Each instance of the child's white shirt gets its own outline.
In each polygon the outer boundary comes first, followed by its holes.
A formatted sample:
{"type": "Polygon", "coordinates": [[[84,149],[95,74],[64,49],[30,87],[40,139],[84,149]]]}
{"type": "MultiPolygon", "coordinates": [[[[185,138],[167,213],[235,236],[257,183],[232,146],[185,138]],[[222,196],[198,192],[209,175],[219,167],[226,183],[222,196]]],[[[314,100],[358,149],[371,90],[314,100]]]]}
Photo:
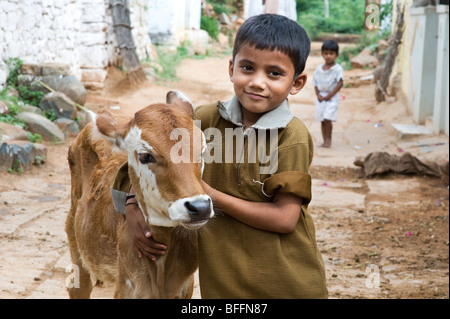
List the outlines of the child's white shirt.
{"type": "Polygon", "coordinates": [[[314,87],[318,87],[319,92],[324,93],[329,93],[335,88],[337,84],[343,77],[343,68],[339,64],[335,64],[334,66],[329,69],[325,70],[323,68],[324,64],[320,64],[316,69],[314,73],[313,80],[314,87]]]}

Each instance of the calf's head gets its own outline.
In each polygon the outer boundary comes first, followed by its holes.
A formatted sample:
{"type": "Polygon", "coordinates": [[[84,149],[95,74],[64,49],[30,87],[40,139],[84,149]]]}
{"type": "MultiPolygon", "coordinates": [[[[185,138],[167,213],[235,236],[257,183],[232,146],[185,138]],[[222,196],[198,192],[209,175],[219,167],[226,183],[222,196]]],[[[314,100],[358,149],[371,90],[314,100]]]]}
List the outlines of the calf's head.
{"type": "Polygon", "coordinates": [[[116,149],[127,152],[130,179],[147,223],[154,225],[169,227],[183,226],[190,229],[200,228],[214,215],[211,198],[204,193],[201,183],[201,179],[203,164],[202,154],[206,148],[205,138],[200,129],[193,124],[190,102],[180,94],[167,94],[167,104],[154,104],[142,109],[135,114],[133,119],[126,123],[120,124],[110,116],[103,114],[95,115],[93,134],[98,134],[112,142],[116,149]]]}

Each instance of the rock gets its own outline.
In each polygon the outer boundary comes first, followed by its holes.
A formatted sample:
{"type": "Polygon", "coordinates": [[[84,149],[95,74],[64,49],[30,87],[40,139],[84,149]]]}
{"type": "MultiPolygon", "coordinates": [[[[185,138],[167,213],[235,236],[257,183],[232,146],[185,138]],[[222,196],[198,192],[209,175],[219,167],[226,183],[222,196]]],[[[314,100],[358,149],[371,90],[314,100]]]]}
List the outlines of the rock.
{"type": "Polygon", "coordinates": [[[351,64],[353,68],[357,68],[361,69],[367,67],[373,68],[378,67],[379,63],[378,59],[374,56],[370,55],[368,51],[364,50],[357,56],[352,59],[351,60],[351,64]]]}
{"type": "Polygon", "coordinates": [[[27,86],[33,91],[41,91],[46,94],[51,92],[40,85],[36,82],[41,81],[55,91],[64,93],[68,97],[73,101],[81,105],[84,105],[86,101],[87,95],[86,89],[82,83],[76,77],[72,76],[36,76],[24,74],[18,75],[19,86],[27,86]]]}
{"type": "Polygon", "coordinates": [[[79,134],[80,130],[78,123],[70,119],[66,118],[59,118],[55,120],[55,123],[60,129],[63,133],[65,137],[74,137],[79,134]]]}
{"type": "Polygon", "coordinates": [[[9,109],[7,105],[2,101],[0,101],[0,115],[4,115],[9,114],[9,109]]]}
{"type": "Polygon", "coordinates": [[[50,92],[43,97],[39,105],[41,109],[47,112],[54,112],[56,118],[64,118],[71,119],[76,116],[77,108],[74,102],[63,93],[61,92],[50,92]]]}
{"type": "Polygon", "coordinates": [[[58,127],[58,126],[43,116],[37,114],[26,112],[22,112],[24,113],[20,113],[15,117],[26,123],[27,128],[30,132],[40,134],[44,140],[54,142],[59,142],[64,141],[64,135],[58,127]]]}
{"type": "Polygon", "coordinates": [[[12,140],[23,140],[28,141],[28,135],[26,131],[21,127],[17,125],[7,124],[9,123],[0,122],[0,141],[5,142],[12,140]]]}
{"type": "Polygon", "coordinates": [[[42,163],[45,159],[47,155],[47,149],[44,145],[40,144],[34,144],[28,141],[10,141],[8,142],[3,142],[0,146],[0,171],[6,171],[10,169],[16,170],[21,169],[26,169],[34,165],[38,165],[42,163]]]}
{"type": "Polygon", "coordinates": [[[83,83],[86,82],[98,82],[102,83],[106,80],[107,72],[105,69],[82,69],[82,75],[81,80],[83,83]]]}
{"type": "Polygon", "coordinates": [[[9,75],[9,69],[5,62],[0,57],[0,91],[2,91],[6,86],[6,81],[9,75]]]}
{"type": "Polygon", "coordinates": [[[60,63],[28,63],[24,62],[21,66],[20,72],[23,74],[27,74],[37,76],[67,76],[71,75],[70,69],[69,65],[60,63]]]}
{"type": "Polygon", "coordinates": [[[42,109],[41,109],[38,107],[31,105],[19,103],[18,106],[18,113],[28,112],[33,113],[40,115],[42,115],[42,109]]]}
{"type": "Polygon", "coordinates": [[[229,41],[228,37],[224,34],[223,33],[219,33],[218,37],[219,43],[222,48],[228,48],[229,46],[229,41]]]}
{"type": "Polygon", "coordinates": [[[231,22],[227,14],[223,12],[219,15],[218,19],[219,18],[220,23],[226,25],[226,26],[230,26],[231,24],[231,22]]]}
{"type": "Polygon", "coordinates": [[[185,30],[184,29],[182,37],[181,35],[182,40],[181,42],[185,41],[192,44],[192,47],[194,51],[194,54],[199,55],[206,54],[208,48],[209,49],[210,48],[211,40],[211,39],[208,33],[204,30],[185,30]]]}
{"type": "Polygon", "coordinates": [[[86,112],[82,111],[78,111],[76,116],[75,121],[78,125],[80,131],[89,123],[91,122],[89,115],[86,112]]]}

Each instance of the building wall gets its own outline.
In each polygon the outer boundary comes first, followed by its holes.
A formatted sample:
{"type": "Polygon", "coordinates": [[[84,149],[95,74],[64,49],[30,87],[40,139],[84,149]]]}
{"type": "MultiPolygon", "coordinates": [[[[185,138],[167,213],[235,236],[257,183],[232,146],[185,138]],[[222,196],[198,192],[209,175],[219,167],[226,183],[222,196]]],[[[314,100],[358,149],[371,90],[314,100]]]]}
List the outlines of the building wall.
{"type": "Polygon", "coordinates": [[[147,16],[148,20],[148,31],[155,43],[177,47],[184,37],[184,30],[200,30],[201,6],[201,0],[149,0],[147,16]]]}
{"type": "Polygon", "coordinates": [[[449,58],[448,45],[448,6],[440,5],[436,7],[422,8],[411,8],[414,0],[394,0],[394,10],[392,27],[395,28],[397,16],[396,8],[398,1],[405,8],[404,17],[404,30],[397,61],[392,73],[392,78],[398,75],[401,77],[401,92],[407,102],[416,124],[423,124],[430,123],[434,132],[449,134],[448,116],[449,112],[448,91],[448,62],[449,58]],[[419,13],[423,10],[425,14],[419,13]]]}
{"type": "MultiPolygon", "coordinates": [[[[63,63],[69,65],[73,74],[82,81],[83,73],[90,75],[89,80],[102,80],[106,75],[105,68],[110,64],[116,64],[118,57],[118,51],[115,47],[115,37],[112,25],[111,11],[109,7],[109,0],[0,0],[0,58],[20,57],[24,62],[37,63],[63,63]]],[[[148,0],[129,0],[131,23],[133,28],[132,32],[139,57],[143,59],[149,51],[151,43],[148,33],[148,26],[146,8],[148,0]]]]}
{"type": "Polygon", "coordinates": [[[410,56],[411,48],[410,34],[411,32],[411,18],[409,14],[410,7],[413,3],[413,0],[393,0],[393,9],[394,7],[393,17],[392,30],[394,30],[396,22],[397,16],[397,3],[400,1],[401,6],[404,6],[405,10],[404,19],[404,29],[402,42],[399,47],[399,51],[397,61],[392,73],[394,77],[397,74],[401,74],[401,87],[402,93],[406,98],[408,95],[408,87],[410,79],[411,67],[409,56],[410,56]]]}
{"type": "Polygon", "coordinates": [[[244,0],[244,17],[247,18],[256,15],[264,13],[275,13],[286,16],[293,20],[297,21],[296,2],[295,0],[266,0],[266,5],[263,5],[261,0],[244,0]],[[278,7],[277,12],[273,12],[272,6],[278,7]],[[274,5],[271,5],[273,1],[274,5]]]}

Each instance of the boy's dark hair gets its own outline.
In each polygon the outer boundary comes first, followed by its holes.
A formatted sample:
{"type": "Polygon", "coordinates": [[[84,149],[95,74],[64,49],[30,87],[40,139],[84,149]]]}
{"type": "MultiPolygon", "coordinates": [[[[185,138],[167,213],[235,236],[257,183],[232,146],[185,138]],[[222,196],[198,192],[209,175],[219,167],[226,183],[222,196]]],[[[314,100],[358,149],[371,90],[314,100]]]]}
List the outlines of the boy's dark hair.
{"type": "Polygon", "coordinates": [[[332,40],[325,40],[323,43],[322,48],[322,52],[326,50],[333,51],[337,53],[335,54],[339,54],[339,47],[338,43],[332,40]]]}
{"type": "Polygon", "coordinates": [[[251,17],[244,22],[238,30],[234,44],[233,55],[233,62],[241,47],[247,44],[260,50],[268,50],[272,51],[277,50],[289,56],[295,68],[295,78],[304,71],[307,58],[310,52],[311,42],[307,33],[303,27],[293,20],[281,15],[273,14],[263,14],[251,17]]]}

